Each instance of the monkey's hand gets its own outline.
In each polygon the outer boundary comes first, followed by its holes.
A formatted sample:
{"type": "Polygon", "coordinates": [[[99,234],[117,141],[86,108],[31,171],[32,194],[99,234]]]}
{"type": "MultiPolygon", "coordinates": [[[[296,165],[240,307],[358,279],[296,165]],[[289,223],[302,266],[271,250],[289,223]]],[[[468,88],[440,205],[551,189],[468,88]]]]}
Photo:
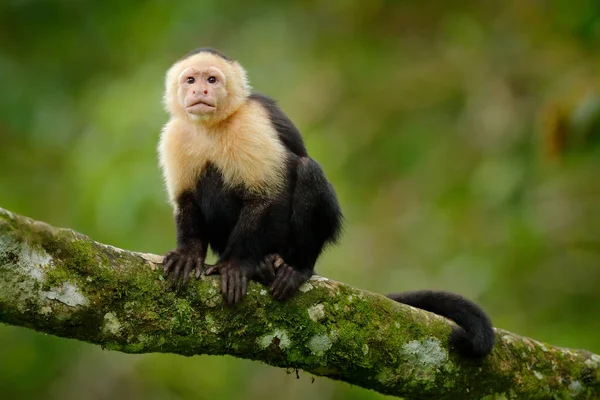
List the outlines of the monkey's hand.
{"type": "Polygon", "coordinates": [[[250,279],[266,285],[270,285],[274,282],[276,275],[276,268],[280,265],[284,263],[282,258],[276,254],[270,254],[256,265],[249,262],[221,261],[206,270],[205,275],[221,275],[222,291],[225,299],[228,304],[234,304],[240,301],[246,295],[248,282],[250,279]]]}
{"type": "Polygon", "coordinates": [[[274,282],[276,275],[276,270],[280,265],[284,263],[283,259],[277,254],[269,254],[258,264],[257,269],[252,279],[262,284],[269,286],[274,282]]]}
{"type": "Polygon", "coordinates": [[[220,260],[214,265],[206,270],[205,275],[215,275],[217,274],[221,276],[221,287],[224,299],[228,305],[233,305],[239,303],[244,298],[247,293],[248,281],[256,275],[258,268],[254,263],[233,259],[220,260]]]}
{"type": "Polygon", "coordinates": [[[272,282],[270,290],[275,300],[284,301],[293,297],[298,291],[301,285],[305,283],[309,279],[311,275],[310,271],[307,272],[299,271],[286,263],[281,256],[276,254],[271,256],[272,265],[276,272],[275,280],[272,282]]]}
{"type": "Polygon", "coordinates": [[[191,272],[195,271],[195,277],[199,278],[205,267],[204,263],[205,257],[205,253],[202,247],[198,245],[194,246],[187,246],[178,248],[166,254],[163,261],[163,272],[164,276],[170,278],[174,286],[178,284],[182,276],[183,278],[183,286],[187,285],[191,272]]]}

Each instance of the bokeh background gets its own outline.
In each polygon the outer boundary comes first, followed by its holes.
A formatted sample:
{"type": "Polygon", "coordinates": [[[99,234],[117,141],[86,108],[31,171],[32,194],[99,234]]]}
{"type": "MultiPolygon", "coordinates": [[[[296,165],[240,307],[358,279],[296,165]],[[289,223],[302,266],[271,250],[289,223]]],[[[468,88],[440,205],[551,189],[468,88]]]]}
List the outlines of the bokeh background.
{"type": "MultiPolygon", "coordinates": [[[[424,1],[346,0],[247,1],[215,0],[149,1],[3,0],[0,4],[0,206],[60,226],[72,228],[103,242],[129,249],[162,254],[174,246],[174,226],[155,157],[160,128],[167,118],[161,103],[164,74],[173,61],[195,47],[212,46],[239,60],[247,69],[254,88],[275,98],[303,132],[311,155],[321,163],[337,189],[346,217],[346,232],[341,245],[327,252],[318,265],[318,273],[371,291],[386,292],[424,287],[458,291],[483,305],[498,326],[560,346],[600,350],[600,3],[595,0],[424,1]]],[[[8,399],[376,399],[384,396],[355,387],[300,373],[300,377],[259,363],[225,357],[121,354],[90,345],[0,324],[0,397],[8,399]]]]}

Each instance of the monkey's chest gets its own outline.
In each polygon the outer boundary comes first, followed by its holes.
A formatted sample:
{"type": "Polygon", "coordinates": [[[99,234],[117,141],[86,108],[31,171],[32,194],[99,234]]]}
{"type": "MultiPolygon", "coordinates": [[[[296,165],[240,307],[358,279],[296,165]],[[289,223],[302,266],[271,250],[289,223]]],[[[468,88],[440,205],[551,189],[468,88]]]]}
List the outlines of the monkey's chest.
{"type": "Polygon", "coordinates": [[[197,183],[196,190],[197,200],[203,215],[207,222],[215,222],[221,224],[235,223],[238,217],[244,201],[244,194],[242,189],[226,184],[222,174],[213,164],[209,163],[205,168],[197,183]]]}
{"type": "Polygon", "coordinates": [[[222,173],[212,164],[208,163],[196,184],[196,201],[201,210],[210,240],[212,246],[217,248],[224,246],[239,217],[240,212],[244,203],[244,194],[241,189],[233,188],[225,183],[222,173]]]}
{"type": "MultiPolygon", "coordinates": [[[[220,173],[220,181],[231,187],[243,187],[248,191],[256,194],[273,195],[279,191],[285,184],[287,156],[281,144],[275,140],[266,140],[270,137],[264,132],[253,132],[252,135],[245,134],[214,136],[207,137],[203,146],[197,145],[196,149],[202,149],[201,154],[195,153],[190,154],[190,164],[198,164],[197,170],[201,176],[206,174],[206,170],[212,167],[220,173]]],[[[214,173],[206,176],[213,177],[214,173]]]]}

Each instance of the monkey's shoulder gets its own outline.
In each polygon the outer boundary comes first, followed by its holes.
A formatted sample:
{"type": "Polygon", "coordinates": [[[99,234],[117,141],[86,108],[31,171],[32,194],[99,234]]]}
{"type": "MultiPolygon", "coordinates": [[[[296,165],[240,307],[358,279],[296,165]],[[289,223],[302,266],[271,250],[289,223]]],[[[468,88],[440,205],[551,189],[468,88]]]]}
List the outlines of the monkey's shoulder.
{"type": "Polygon", "coordinates": [[[300,132],[288,116],[284,113],[275,100],[265,95],[253,91],[249,98],[249,101],[260,106],[265,111],[270,123],[271,123],[278,135],[279,140],[283,143],[287,150],[301,157],[307,156],[307,151],[300,132]]]}
{"type": "Polygon", "coordinates": [[[258,103],[249,100],[240,108],[227,124],[222,125],[219,132],[212,132],[211,137],[214,141],[209,158],[211,162],[215,164],[222,174],[226,183],[236,185],[242,184],[253,191],[268,192],[276,191],[285,183],[286,169],[289,153],[284,144],[279,138],[278,132],[270,119],[267,110],[258,103]]]}

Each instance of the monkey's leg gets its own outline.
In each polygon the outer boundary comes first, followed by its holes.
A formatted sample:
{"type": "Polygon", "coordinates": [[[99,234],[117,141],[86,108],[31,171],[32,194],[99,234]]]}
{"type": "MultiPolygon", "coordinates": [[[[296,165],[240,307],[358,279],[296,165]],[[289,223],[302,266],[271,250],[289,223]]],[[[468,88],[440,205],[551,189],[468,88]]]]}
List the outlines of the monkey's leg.
{"type": "Polygon", "coordinates": [[[293,194],[290,224],[291,230],[291,251],[285,255],[285,260],[276,270],[276,276],[271,286],[271,292],[276,300],[285,300],[294,296],[302,284],[307,281],[314,272],[314,266],[325,245],[336,242],[341,230],[342,214],[333,188],[326,178],[321,168],[317,162],[308,157],[302,157],[298,159],[296,168],[297,176],[293,194]]]}
{"type": "Polygon", "coordinates": [[[193,193],[189,192],[185,192],[178,197],[177,202],[176,224],[177,236],[177,248],[165,255],[163,262],[164,275],[172,280],[173,285],[177,285],[183,276],[183,285],[187,284],[191,272],[194,271],[197,279],[204,268],[204,261],[206,256],[207,248],[206,234],[203,229],[205,225],[203,216],[195,200],[193,193]]]}

